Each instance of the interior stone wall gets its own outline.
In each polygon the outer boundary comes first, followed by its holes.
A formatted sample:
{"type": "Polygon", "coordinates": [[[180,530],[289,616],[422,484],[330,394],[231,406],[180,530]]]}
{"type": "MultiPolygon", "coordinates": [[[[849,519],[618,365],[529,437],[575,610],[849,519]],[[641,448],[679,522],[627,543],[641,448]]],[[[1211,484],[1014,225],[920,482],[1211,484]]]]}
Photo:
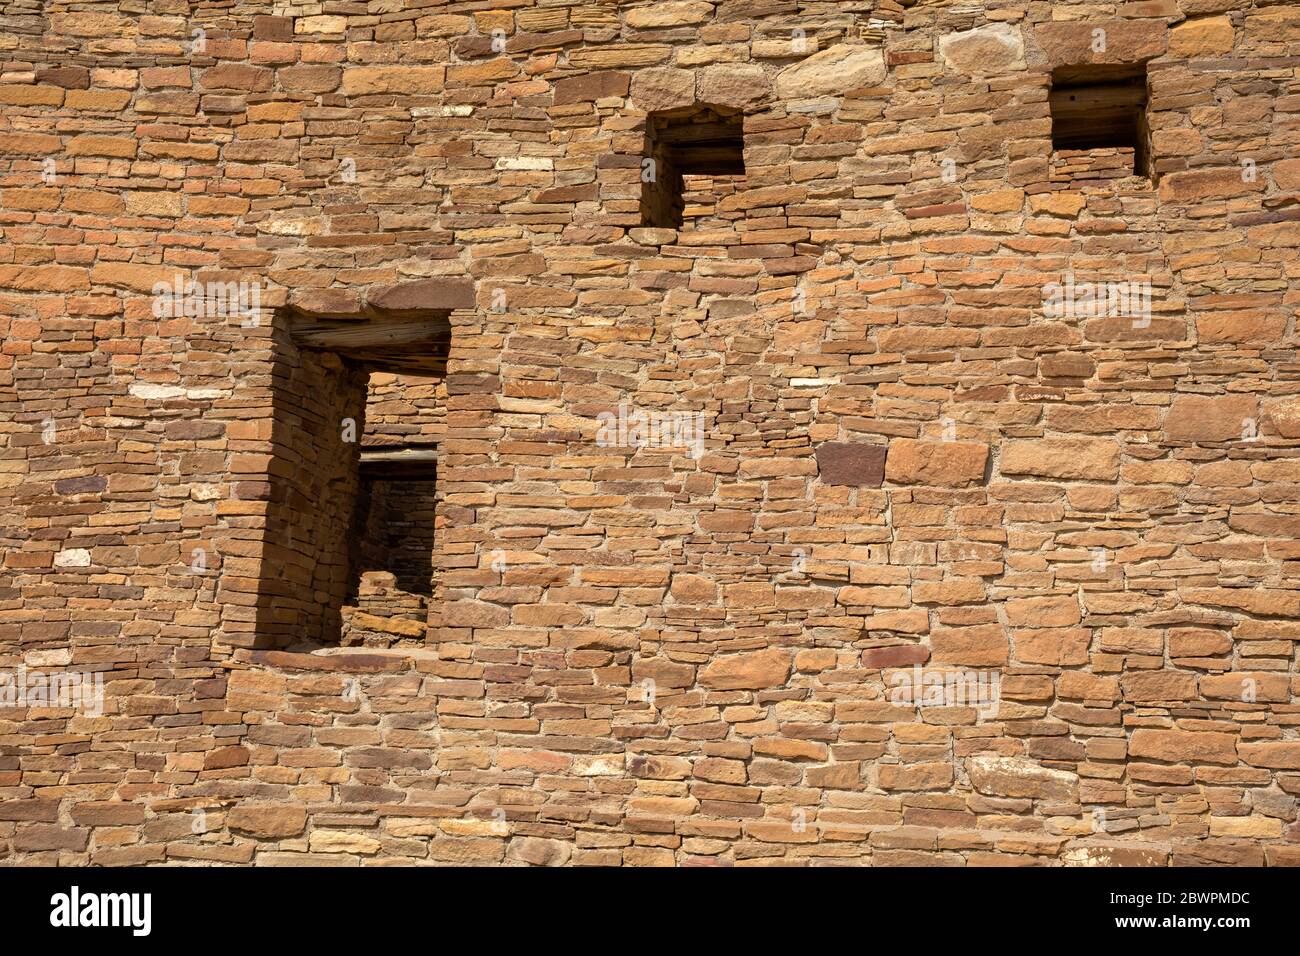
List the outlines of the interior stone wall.
{"type": "Polygon", "coordinates": [[[289,646],[312,642],[337,644],[341,626],[340,609],[355,588],[361,439],[364,434],[368,373],[363,368],[331,352],[300,349],[285,337],[275,368],[271,458],[266,467],[269,504],[259,579],[258,646],[289,646]]]}
{"type": "Polygon", "coordinates": [[[396,588],[413,594],[429,595],[432,587],[432,558],[435,548],[436,481],[432,476],[412,477],[377,477],[368,479],[362,478],[369,487],[361,526],[359,568],[362,572],[376,570],[394,574],[396,588]]]}

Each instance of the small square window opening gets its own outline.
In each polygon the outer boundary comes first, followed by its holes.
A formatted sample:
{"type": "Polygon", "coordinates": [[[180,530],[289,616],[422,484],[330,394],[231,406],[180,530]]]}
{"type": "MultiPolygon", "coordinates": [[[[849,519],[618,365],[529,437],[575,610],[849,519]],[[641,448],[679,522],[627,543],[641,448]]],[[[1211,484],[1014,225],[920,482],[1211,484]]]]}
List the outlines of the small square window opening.
{"type": "Polygon", "coordinates": [[[646,149],[642,167],[641,221],[644,226],[677,229],[715,213],[717,201],[741,188],[744,180],[743,119],[739,112],[705,105],[690,108],[649,114],[646,123],[646,149]]]}
{"type": "MultiPolygon", "coordinates": [[[[1054,71],[1049,99],[1052,122],[1052,141],[1054,151],[1115,151],[1126,166],[1130,153],[1132,157],[1131,174],[1154,179],[1149,128],[1146,111],[1148,96],[1146,65],[1064,67],[1054,71]]],[[[1104,164],[1106,154],[1096,157],[1104,164]]]]}

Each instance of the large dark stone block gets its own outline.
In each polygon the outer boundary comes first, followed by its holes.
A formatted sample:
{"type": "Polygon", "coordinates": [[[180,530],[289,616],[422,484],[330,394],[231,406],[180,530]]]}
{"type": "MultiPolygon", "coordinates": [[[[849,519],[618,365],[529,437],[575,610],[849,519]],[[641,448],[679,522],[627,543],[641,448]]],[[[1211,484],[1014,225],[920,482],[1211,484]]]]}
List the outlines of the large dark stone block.
{"type": "Polygon", "coordinates": [[[815,452],[820,478],[825,484],[860,487],[880,487],[883,482],[887,449],[885,445],[863,443],[829,442],[816,447],[815,452]]]}

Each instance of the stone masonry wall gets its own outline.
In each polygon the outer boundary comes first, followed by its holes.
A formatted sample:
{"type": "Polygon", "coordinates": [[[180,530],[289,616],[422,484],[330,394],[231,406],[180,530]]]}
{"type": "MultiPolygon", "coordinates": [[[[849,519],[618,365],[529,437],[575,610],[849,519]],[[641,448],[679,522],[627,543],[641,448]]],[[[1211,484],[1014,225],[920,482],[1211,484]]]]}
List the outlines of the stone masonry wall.
{"type": "Polygon", "coordinates": [[[372,446],[395,445],[436,445],[445,433],[446,397],[445,377],[437,378],[376,372],[370,376],[366,417],[365,443],[372,446]]]}
{"type": "Polygon", "coordinates": [[[1264,0],[1138,0],[1134,2],[693,0],[323,3],[51,2],[0,7],[0,669],[102,672],[103,713],[40,704],[0,709],[0,860],[20,864],[258,863],[759,864],[1293,864],[1300,860],[1297,642],[1300,638],[1300,365],[1295,357],[1300,235],[1300,6],[1264,0]],[[335,439],[354,410],[368,443],[438,442],[434,584],[424,636],[391,648],[339,648],[337,625],[321,626],[339,580],[356,449],[335,439]],[[694,178],[682,230],[641,227],[646,114],[704,105],[743,112],[744,182],[694,178]],[[325,354],[297,355],[280,322],[286,312],[370,322],[386,308],[439,309],[450,301],[451,346],[442,380],[371,379],[325,354]],[[1146,63],[1153,180],[1132,176],[1128,152],[1052,150],[1052,70],[1146,63]],[[157,310],[175,280],[259,283],[261,319],[157,310]],[[1147,318],[1045,308],[1047,289],[1093,282],[1151,283],[1147,318]],[[700,444],[601,439],[601,415],[703,415],[700,444]],[[995,706],[895,697],[917,673],[999,681],[995,706]],[[292,395],[316,425],[289,422],[292,395]],[[472,309],[448,290],[475,286],[472,309]]]}

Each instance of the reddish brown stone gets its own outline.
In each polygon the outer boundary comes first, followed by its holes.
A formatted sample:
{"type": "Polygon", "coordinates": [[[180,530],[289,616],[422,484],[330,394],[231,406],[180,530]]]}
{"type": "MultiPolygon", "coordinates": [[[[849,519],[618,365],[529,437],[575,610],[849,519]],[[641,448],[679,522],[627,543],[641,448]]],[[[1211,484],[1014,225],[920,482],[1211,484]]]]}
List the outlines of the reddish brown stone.
{"type": "Polygon", "coordinates": [[[61,479],[54,483],[54,489],[57,494],[67,495],[92,494],[102,492],[108,485],[108,479],[100,474],[76,478],[61,479]]]}
{"type": "Polygon", "coordinates": [[[258,15],[253,17],[253,35],[256,40],[289,41],[293,40],[293,18],[286,16],[258,15]]]}
{"type": "Polygon", "coordinates": [[[1168,44],[1168,29],[1164,21],[1152,19],[1110,20],[1059,21],[1044,23],[1035,28],[1036,39],[1051,66],[1056,67],[1084,64],[1133,64],[1163,55],[1168,44]]]}
{"type": "Polygon", "coordinates": [[[878,669],[909,666],[913,664],[922,664],[929,660],[930,654],[929,648],[924,645],[915,644],[911,645],[895,645],[868,649],[862,652],[862,665],[869,668],[878,669]]]}
{"type": "Polygon", "coordinates": [[[278,70],[277,75],[281,86],[286,92],[309,93],[324,93],[336,90],[339,86],[342,79],[342,71],[339,67],[314,64],[302,64],[278,70]]]}
{"type": "Polygon", "coordinates": [[[53,822],[58,821],[59,802],[54,800],[34,799],[0,801],[0,820],[11,821],[30,821],[53,822]]]}
{"type": "Polygon", "coordinates": [[[629,91],[630,74],[616,71],[601,71],[558,80],[553,84],[553,101],[557,106],[580,102],[587,102],[606,97],[625,97],[629,91]]]}
{"type": "Polygon", "coordinates": [[[883,484],[887,450],[883,445],[861,443],[827,442],[818,446],[815,452],[820,479],[824,484],[862,487],[879,487],[883,484]]]}
{"type": "Polygon", "coordinates": [[[74,89],[85,90],[90,88],[90,75],[89,70],[83,67],[62,67],[58,68],[36,70],[36,82],[50,84],[68,89],[74,89]]]}
{"type": "Polygon", "coordinates": [[[203,769],[208,770],[214,770],[225,769],[247,765],[249,761],[249,751],[245,748],[236,746],[220,748],[207,753],[204,758],[203,769]]]}
{"type": "Polygon", "coordinates": [[[367,301],[371,307],[384,310],[410,310],[421,309],[438,310],[469,309],[475,306],[474,284],[470,281],[457,279],[424,279],[374,289],[369,295],[367,301]]]}
{"type": "Polygon", "coordinates": [[[92,830],[81,827],[67,827],[51,824],[35,824],[20,827],[12,837],[13,850],[20,852],[32,852],[54,850],[80,852],[86,850],[92,830]]]}

